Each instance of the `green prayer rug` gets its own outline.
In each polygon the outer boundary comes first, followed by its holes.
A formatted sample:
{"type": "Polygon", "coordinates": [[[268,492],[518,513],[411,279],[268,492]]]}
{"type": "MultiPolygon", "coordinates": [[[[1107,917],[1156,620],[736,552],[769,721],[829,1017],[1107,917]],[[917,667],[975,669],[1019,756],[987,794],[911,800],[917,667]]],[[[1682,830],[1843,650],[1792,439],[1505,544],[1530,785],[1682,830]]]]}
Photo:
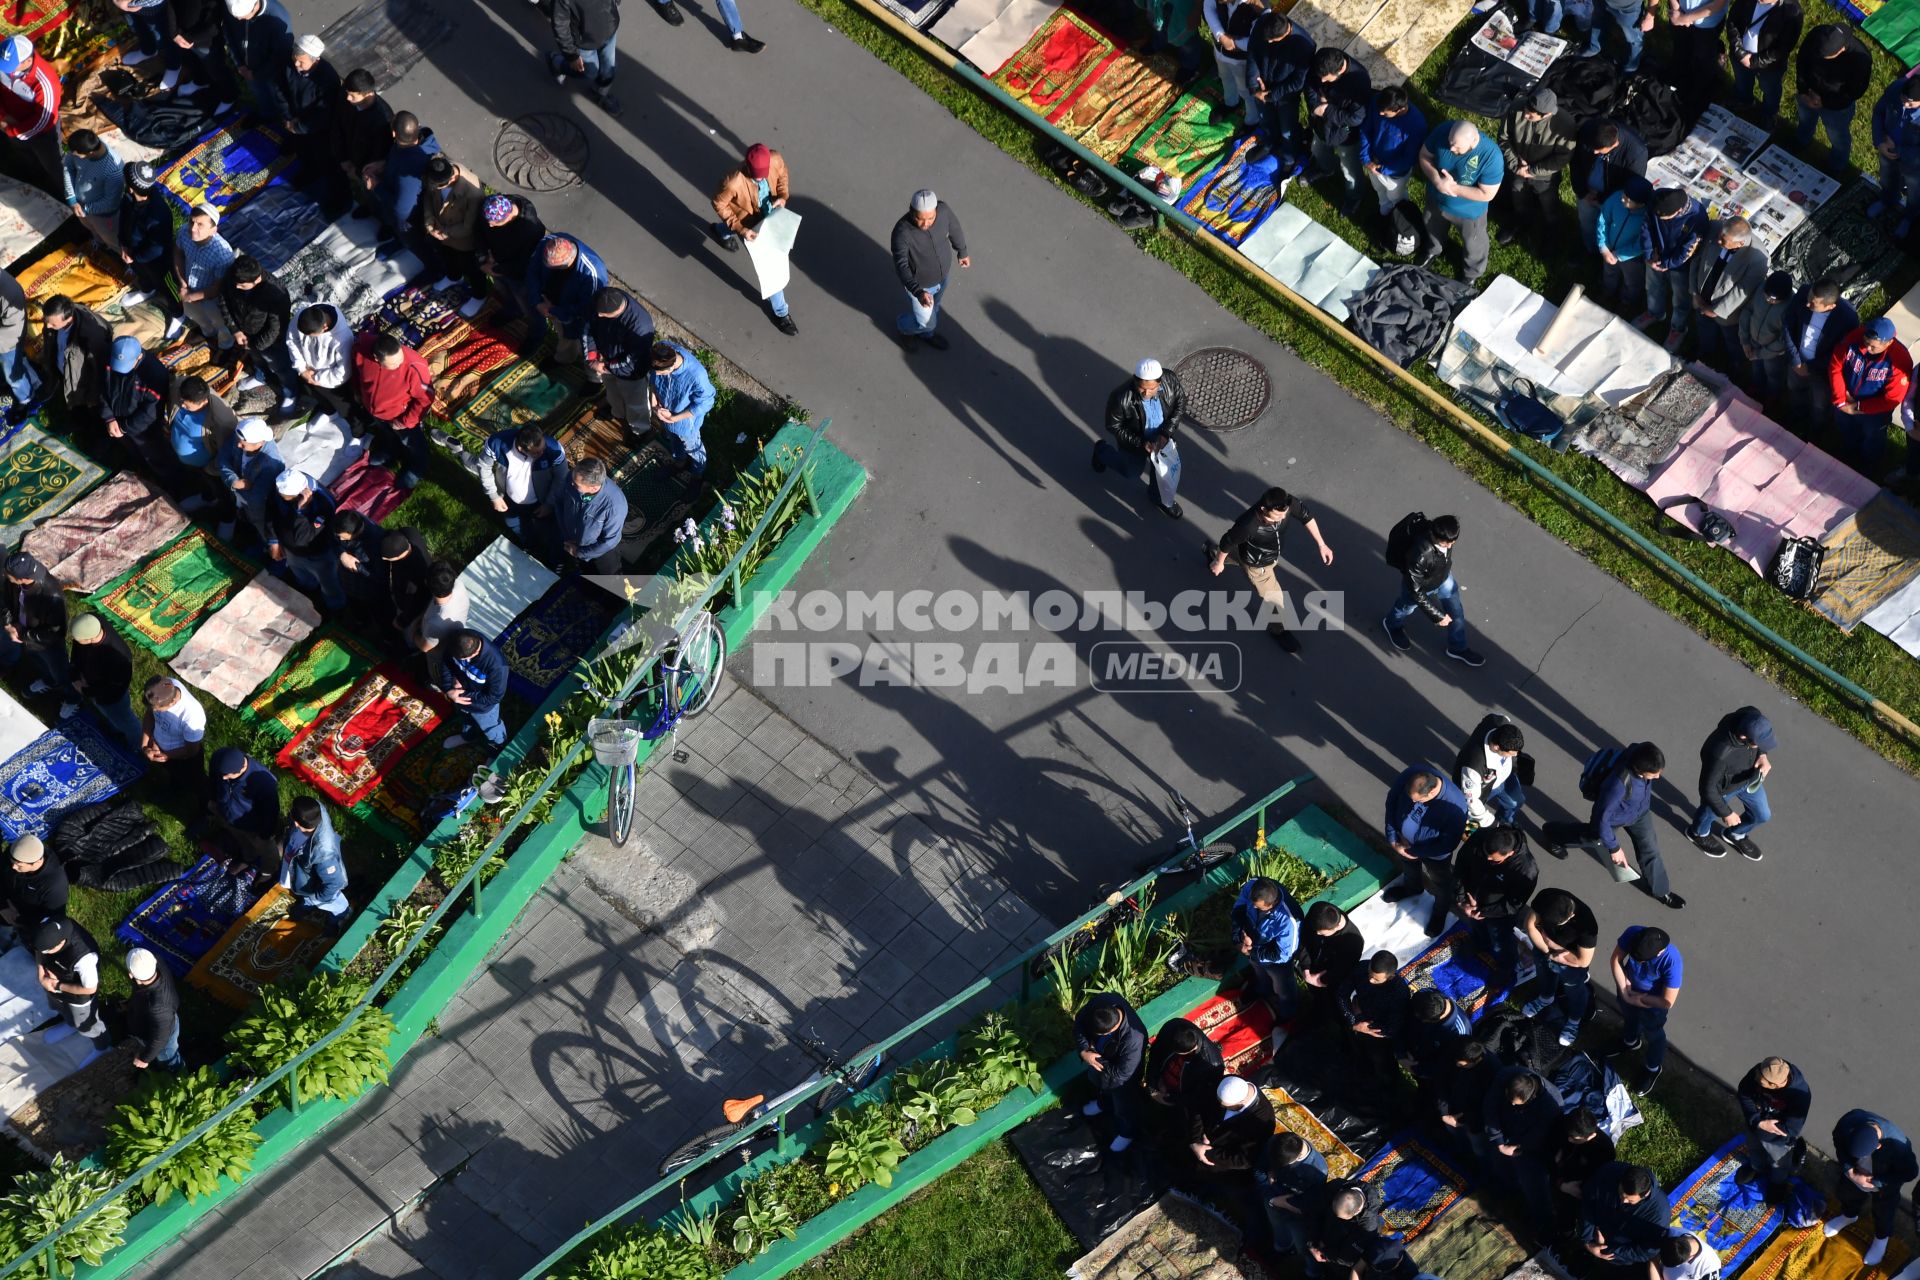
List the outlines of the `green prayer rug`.
{"type": "Polygon", "coordinates": [[[68,445],[29,423],[0,445],[0,547],[11,547],[40,523],[74,503],[106,474],[103,469],[68,445]]]}
{"type": "Polygon", "coordinates": [[[1871,13],[1862,26],[1863,32],[1870,36],[1908,67],[1920,66],[1920,0],[1890,0],[1871,13]]]}
{"type": "Polygon", "coordinates": [[[282,746],[311,724],[376,664],[376,656],[347,634],[333,627],[324,627],[313,635],[305,648],[293,655],[240,710],[242,717],[282,746]]]}
{"type": "Polygon", "coordinates": [[[183,648],[201,620],[223,605],[252,578],[255,569],[202,529],[193,529],[143,565],[114,580],[92,597],[96,605],[114,617],[131,637],[163,658],[171,658],[183,648]]]}
{"type": "Polygon", "coordinates": [[[450,433],[473,450],[495,433],[530,424],[541,425],[556,433],[567,423],[572,401],[581,388],[571,376],[552,374],[526,359],[515,359],[449,419],[450,433]]]}
{"type": "Polygon", "coordinates": [[[1216,163],[1226,152],[1239,127],[1232,111],[1213,100],[1188,92],[1166,109],[1128,148],[1124,157],[1135,171],[1150,165],[1178,176],[1185,186],[1216,163]]]}

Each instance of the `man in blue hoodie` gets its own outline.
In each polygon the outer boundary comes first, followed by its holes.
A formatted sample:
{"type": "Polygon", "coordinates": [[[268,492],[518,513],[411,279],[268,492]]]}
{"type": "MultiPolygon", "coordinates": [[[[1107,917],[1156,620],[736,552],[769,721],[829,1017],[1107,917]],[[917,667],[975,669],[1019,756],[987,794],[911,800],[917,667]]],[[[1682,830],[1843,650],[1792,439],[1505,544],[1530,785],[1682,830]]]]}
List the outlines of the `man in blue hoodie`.
{"type": "Polygon", "coordinates": [[[273,539],[267,516],[275,494],[275,484],[285,466],[270,428],[261,418],[248,418],[241,421],[218,453],[216,463],[221,479],[233,497],[234,513],[220,523],[217,533],[225,541],[235,537],[237,520],[243,518],[264,545],[273,539]]]}
{"type": "Polygon", "coordinates": [[[1646,892],[1671,909],[1683,908],[1686,900],[1671,890],[1661,857],[1651,814],[1652,789],[1664,772],[1666,758],[1658,746],[1647,741],[1628,746],[1599,785],[1588,822],[1555,821],[1544,824],[1542,834],[1549,853],[1564,860],[1569,849],[1577,847],[1591,853],[1603,853],[1612,865],[1625,869],[1628,861],[1619,844],[1618,830],[1624,828],[1631,840],[1646,892]]]}
{"type": "Polygon", "coordinates": [[[664,340],[653,347],[649,362],[651,367],[650,384],[653,403],[652,418],[668,435],[678,456],[696,477],[705,475],[707,456],[701,432],[707,416],[716,402],[717,392],[705,368],[682,344],[664,340]]]}
{"type": "Polygon", "coordinates": [[[624,493],[610,480],[604,460],[588,455],[574,464],[569,483],[561,488],[554,510],[565,568],[614,576],[624,571],[623,540],[628,507],[624,493]]]}
{"type": "Polygon", "coordinates": [[[299,796],[289,806],[289,825],[280,839],[281,862],[278,883],[295,897],[287,913],[294,920],[316,920],[332,933],[344,929],[350,907],[345,893],[348,883],[341,854],[341,843],[324,806],[312,796],[299,796]]]}
{"type": "MultiPolygon", "coordinates": [[[[496,750],[504,744],[506,735],[500,712],[509,679],[507,663],[497,647],[471,628],[463,628],[450,644],[438,678],[439,688],[461,709],[474,736],[496,750]]],[[[452,736],[443,743],[443,749],[451,751],[470,741],[467,734],[452,736]]]]}
{"type": "Polygon", "coordinates": [[[1645,307],[1646,288],[1645,233],[1647,206],[1654,193],[1650,182],[1642,176],[1630,177],[1622,188],[1605,197],[1595,217],[1591,242],[1601,261],[1601,298],[1604,303],[1616,305],[1627,313],[1636,313],[1645,307]]]}
{"type": "Polygon", "coordinates": [[[1804,439],[1819,440],[1831,422],[1833,407],[1828,372],[1832,353],[1847,336],[1861,326],[1854,306],[1843,297],[1838,284],[1833,279],[1820,279],[1809,284],[1788,308],[1784,329],[1787,351],[1787,395],[1791,411],[1784,421],[1804,439]]]}
{"type": "Polygon", "coordinates": [[[1359,135],[1359,159],[1368,182],[1377,197],[1380,215],[1385,217],[1406,197],[1410,179],[1429,131],[1424,116],[1412,102],[1404,86],[1395,85],[1380,89],[1359,135]]]}
{"type": "Polygon", "coordinates": [[[1276,1031],[1293,1016],[1298,1004],[1297,987],[1291,962],[1299,945],[1301,910],[1279,881],[1259,876],[1244,885],[1231,911],[1232,939],[1237,951],[1249,959],[1254,989],[1272,1008],[1276,1031]]]}
{"type": "Polygon", "coordinates": [[[1451,859],[1468,825],[1468,801],[1443,770],[1425,763],[1404,770],[1390,787],[1385,806],[1385,838],[1400,861],[1400,878],[1381,895],[1385,901],[1396,902],[1426,890],[1434,901],[1426,932],[1436,937],[1443,928],[1455,898],[1451,859]]]}
{"type": "Polygon", "coordinates": [[[1899,220],[1894,233],[1895,240],[1904,240],[1911,229],[1910,201],[1920,194],[1920,78],[1910,74],[1888,85],[1874,106],[1871,117],[1871,136],[1880,156],[1881,197],[1868,206],[1867,216],[1897,215],[1899,220]]]}
{"type": "Polygon", "coordinates": [[[538,315],[557,323],[562,334],[553,359],[562,364],[575,364],[581,360],[586,329],[594,310],[594,299],[610,282],[609,273],[598,255],[581,240],[563,233],[549,233],[531,257],[525,284],[525,296],[534,303],[538,315]]]}
{"type": "Polygon", "coordinates": [[[1689,264],[1703,241],[1707,227],[1706,208],[1682,189],[1665,188],[1654,191],[1651,206],[1653,216],[1646,220],[1643,241],[1647,270],[1647,310],[1632,322],[1643,331],[1664,320],[1670,324],[1669,336],[1686,334],[1692,319],[1692,294],[1689,279],[1689,264]]]}

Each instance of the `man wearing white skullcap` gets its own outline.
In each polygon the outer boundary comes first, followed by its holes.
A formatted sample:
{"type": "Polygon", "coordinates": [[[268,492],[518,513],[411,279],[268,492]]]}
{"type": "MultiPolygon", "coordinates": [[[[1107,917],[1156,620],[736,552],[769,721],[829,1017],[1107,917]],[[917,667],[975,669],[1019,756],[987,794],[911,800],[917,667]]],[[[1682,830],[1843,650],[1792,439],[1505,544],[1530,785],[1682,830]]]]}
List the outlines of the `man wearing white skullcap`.
{"type": "Polygon", "coordinates": [[[1213,1177],[1251,1184],[1252,1172],[1261,1166],[1267,1145],[1276,1132],[1275,1115],[1272,1104],[1257,1087],[1243,1077],[1228,1075],[1220,1080],[1212,1107],[1204,1107],[1188,1117],[1189,1150],[1202,1171],[1213,1177]]]}
{"type": "Polygon", "coordinates": [[[1105,425],[1117,444],[1097,440],[1090,463],[1095,473],[1113,469],[1132,482],[1145,476],[1148,493],[1161,512],[1176,520],[1184,514],[1176,499],[1180,471],[1178,450],[1173,437],[1186,401],[1178,375],[1164,368],[1157,358],[1147,357],[1137,363],[1133,377],[1114,390],[1108,398],[1105,425]]]}
{"type": "Polygon", "coordinates": [[[281,70],[288,64],[294,45],[290,16],[279,0],[225,0],[226,15],[222,24],[221,40],[226,58],[214,57],[210,68],[222,105],[215,110],[216,116],[239,99],[240,87],[234,73],[251,86],[261,117],[274,121],[285,120],[286,112],[280,89],[281,70]]]}
{"type": "Polygon", "coordinates": [[[179,997],[172,973],[148,949],[136,947],[127,952],[126,961],[130,982],[130,995],[126,1011],[128,1042],[133,1052],[133,1066],[143,1070],[154,1066],[176,1071],[183,1069],[184,1063],[179,1051],[179,997]]]}
{"type": "Polygon", "coordinates": [[[304,160],[309,158],[314,172],[330,171],[329,176],[339,173],[339,167],[330,154],[331,118],[343,95],[340,75],[324,57],[326,45],[318,36],[308,33],[296,37],[290,58],[281,72],[280,85],[286,115],[283,123],[294,136],[294,144],[304,160]]]}
{"type": "Polygon", "coordinates": [[[909,211],[896,222],[890,241],[897,277],[907,294],[909,310],[895,319],[901,345],[909,350],[922,343],[936,350],[948,349],[949,340],[935,332],[954,254],[961,268],[969,268],[971,261],[964,233],[955,213],[930,189],[921,189],[911,197],[909,211]]]}
{"type": "Polygon", "coordinates": [[[318,592],[324,605],[331,610],[342,610],[347,604],[335,541],[327,528],[338,507],[331,493],[296,468],[286,468],[276,479],[277,500],[271,504],[269,512],[270,537],[267,548],[272,559],[285,561],[297,583],[310,592],[318,592]]]}
{"type": "Polygon", "coordinates": [[[65,916],[68,907],[69,883],[59,858],[48,853],[39,837],[27,833],[12,843],[4,870],[0,868],[0,920],[5,924],[0,933],[10,947],[16,930],[30,935],[44,921],[65,916]]]}

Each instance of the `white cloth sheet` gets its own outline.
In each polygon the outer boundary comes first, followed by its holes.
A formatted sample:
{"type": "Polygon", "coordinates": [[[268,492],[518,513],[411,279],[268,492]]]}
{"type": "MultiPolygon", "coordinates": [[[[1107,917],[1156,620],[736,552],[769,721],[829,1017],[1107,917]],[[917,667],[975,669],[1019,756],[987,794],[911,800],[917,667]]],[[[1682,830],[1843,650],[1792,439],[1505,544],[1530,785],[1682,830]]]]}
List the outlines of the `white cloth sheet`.
{"type": "Polygon", "coordinates": [[[66,1031],[66,1023],[62,1020],[46,1030],[35,1032],[0,1045],[0,1116],[11,1116],[51,1087],[88,1064],[99,1054],[93,1042],[80,1034],[65,1034],[55,1043],[47,1043],[48,1031],[66,1031]]]}
{"type": "Polygon", "coordinates": [[[345,422],[333,415],[320,412],[311,421],[288,426],[276,444],[286,465],[315,478],[323,485],[330,485],[337,481],[364,451],[364,446],[353,440],[345,422]]]}
{"type": "MultiPolygon", "coordinates": [[[[1614,407],[1649,387],[1673,362],[1662,346],[1648,339],[1625,320],[1583,298],[1575,305],[1571,323],[1544,358],[1533,351],[1560,312],[1560,307],[1502,274],[1456,318],[1455,330],[1469,335],[1511,372],[1532,382],[1544,394],[1577,398],[1592,394],[1614,407]]],[[[1451,382],[1444,360],[1440,375],[1451,382]]]]}
{"type": "Polygon", "coordinates": [[[7,761],[46,732],[46,727],[30,712],[4,689],[0,687],[0,763],[7,761]]]}
{"type": "Polygon", "coordinates": [[[785,289],[790,281],[790,257],[802,219],[790,209],[782,207],[769,210],[755,229],[754,239],[744,241],[759,280],[760,296],[764,300],[785,289]]]}
{"type": "Polygon", "coordinates": [[[1048,20],[1060,6],[1050,0],[960,0],[933,25],[932,33],[976,67],[990,75],[1008,61],[1048,20]]]}
{"type": "Polygon", "coordinates": [[[56,1015],[47,1003],[47,994],[38,983],[36,963],[28,947],[23,942],[17,942],[0,957],[0,1045],[18,1039],[56,1015]]]}
{"type": "Polygon", "coordinates": [[[467,587],[470,603],[467,626],[489,639],[496,639],[515,619],[558,581],[557,575],[530,557],[503,534],[496,538],[460,575],[459,581],[467,587]]]}
{"type": "Polygon", "coordinates": [[[1862,617],[1864,624],[1883,635],[1911,655],[1920,658],[1920,578],[1915,578],[1862,617]]]}
{"type": "Polygon", "coordinates": [[[1381,267],[1293,205],[1281,204],[1239,247],[1239,252],[1314,305],[1342,322],[1349,317],[1349,305],[1372,281],[1381,267]]]}
{"type": "Polygon", "coordinates": [[[60,227],[70,215],[69,208],[44,191],[12,178],[0,177],[0,264],[11,265],[30,253],[49,235],[60,227]]]}

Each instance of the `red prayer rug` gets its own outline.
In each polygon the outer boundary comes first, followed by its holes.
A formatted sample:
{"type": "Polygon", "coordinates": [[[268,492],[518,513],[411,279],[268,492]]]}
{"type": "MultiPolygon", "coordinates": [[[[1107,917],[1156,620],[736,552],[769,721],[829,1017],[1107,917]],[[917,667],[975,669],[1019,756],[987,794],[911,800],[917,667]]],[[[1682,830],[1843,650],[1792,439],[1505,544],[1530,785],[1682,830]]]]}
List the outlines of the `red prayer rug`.
{"type": "Polygon", "coordinates": [[[422,742],[439,724],[442,717],[396,669],[383,665],[363,677],[348,693],[302,731],[276,757],[278,763],[299,773],[332,799],[350,808],[369,796],[400,755],[422,742]]]}

